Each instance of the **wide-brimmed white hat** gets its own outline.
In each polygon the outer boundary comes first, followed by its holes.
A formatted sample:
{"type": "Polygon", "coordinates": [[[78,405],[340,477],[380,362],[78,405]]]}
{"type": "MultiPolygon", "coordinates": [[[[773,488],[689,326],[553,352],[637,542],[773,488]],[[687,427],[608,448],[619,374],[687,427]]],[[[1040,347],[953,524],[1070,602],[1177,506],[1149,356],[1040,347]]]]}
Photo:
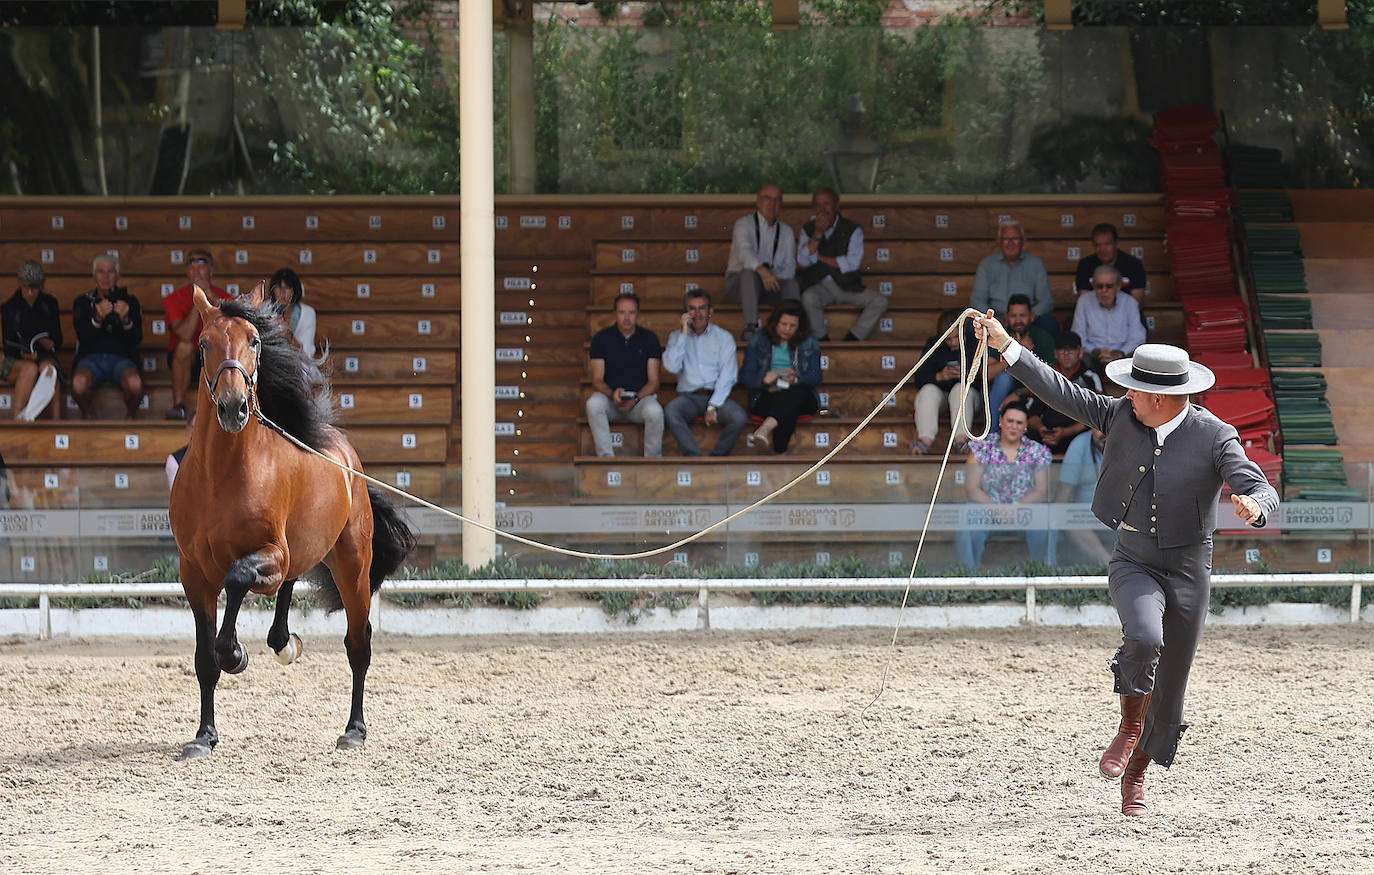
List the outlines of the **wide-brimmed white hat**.
{"type": "Polygon", "coordinates": [[[1186,351],[1175,346],[1163,344],[1143,344],[1137,348],[1132,357],[1109,362],[1105,368],[1107,377],[1119,385],[1128,389],[1159,394],[1178,395],[1191,394],[1204,391],[1215,384],[1215,376],[1209,368],[1191,361],[1186,351]]]}

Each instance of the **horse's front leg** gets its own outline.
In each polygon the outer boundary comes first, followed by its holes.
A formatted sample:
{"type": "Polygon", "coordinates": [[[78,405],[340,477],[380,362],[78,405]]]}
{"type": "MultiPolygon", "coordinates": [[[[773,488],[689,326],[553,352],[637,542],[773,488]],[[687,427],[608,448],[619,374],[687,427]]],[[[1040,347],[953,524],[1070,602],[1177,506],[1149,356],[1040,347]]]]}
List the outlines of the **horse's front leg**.
{"type": "Polygon", "coordinates": [[[220,630],[215,642],[215,658],[220,669],[231,674],[241,673],[248,665],[248,655],[237,639],[236,622],[243,600],[253,587],[274,588],[282,582],[286,565],[280,548],[269,546],[233,562],[225,576],[226,607],[220,630]]]}
{"type": "Polygon", "coordinates": [[[217,593],[200,574],[183,564],[181,576],[195,622],[196,634],[195,666],[200,692],[200,724],[195,738],[184,746],[178,760],[208,757],[219,740],[214,720],[214,694],[221,672],[214,655],[214,625],[217,606],[217,593]]]}
{"type": "Polygon", "coordinates": [[[284,665],[289,665],[299,657],[303,649],[303,644],[299,636],[289,631],[289,609],[295,580],[288,580],[283,583],[276,597],[274,620],[267,636],[267,644],[274,652],[278,661],[284,665]]]}

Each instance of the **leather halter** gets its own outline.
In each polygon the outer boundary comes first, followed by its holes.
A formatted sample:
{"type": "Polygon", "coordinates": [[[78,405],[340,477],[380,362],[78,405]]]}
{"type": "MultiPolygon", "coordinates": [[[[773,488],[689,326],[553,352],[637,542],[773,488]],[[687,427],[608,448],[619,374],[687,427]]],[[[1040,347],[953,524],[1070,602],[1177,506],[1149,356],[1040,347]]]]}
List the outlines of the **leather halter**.
{"type": "Polygon", "coordinates": [[[237,359],[227,358],[221,362],[216,370],[213,383],[210,379],[208,369],[202,369],[203,378],[213,405],[218,405],[217,388],[220,378],[226,370],[236,370],[242,374],[247,385],[248,391],[250,411],[257,414],[256,394],[257,370],[250,374],[244,364],[237,359]]]}

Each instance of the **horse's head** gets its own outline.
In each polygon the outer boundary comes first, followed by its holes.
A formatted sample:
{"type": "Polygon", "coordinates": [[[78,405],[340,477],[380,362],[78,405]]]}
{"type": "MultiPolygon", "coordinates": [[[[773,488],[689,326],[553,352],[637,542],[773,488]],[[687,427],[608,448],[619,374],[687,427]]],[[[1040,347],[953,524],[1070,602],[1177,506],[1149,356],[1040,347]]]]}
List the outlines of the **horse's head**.
{"type": "MultiPolygon", "coordinates": [[[[245,427],[253,411],[260,358],[261,342],[256,328],[246,320],[225,315],[217,304],[212,303],[200,287],[194,287],[194,301],[203,325],[199,343],[202,360],[202,375],[220,425],[228,433],[238,433],[245,427]]],[[[260,306],[265,291],[265,284],[259,283],[243,300],[250,307],[260,306]]]]}

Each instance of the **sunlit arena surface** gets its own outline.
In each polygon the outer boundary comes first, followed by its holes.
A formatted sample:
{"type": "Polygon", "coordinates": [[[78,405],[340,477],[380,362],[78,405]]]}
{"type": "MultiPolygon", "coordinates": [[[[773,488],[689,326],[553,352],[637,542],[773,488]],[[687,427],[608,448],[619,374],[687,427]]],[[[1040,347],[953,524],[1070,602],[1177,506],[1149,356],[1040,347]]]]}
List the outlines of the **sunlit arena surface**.
{"type": "Polygon", "coordinates": [[[308,639],[301,661],[280,667],[261,641],[245,641],[253,660],[245,674],[223,677],[218,697],[221,744],[207,760],[174,761],[196,727],[197,695],[189,641],[15,641],[0,648],[0,869],[15,873],[424,871],[783,872],[1365,873],[1374,871],[1374,809],[1368,792],[1374,769],[1374,635],[1359,626],[1208,629],[1192,676],[1185,734],[1174,769],[1147,773],[1148,817],[1122,818],[1117,784],[1097,777],[1097,758],[1116,726],[1106,659],[1119,640],[1112,630],[1061,628],[902,632],[886,692],[862,720],[888,657],[889,631],[847,630],[767,635],[687,634],[410,640],[378,636],[369,682],[367,748],[334,751],[334,738],[347,715],[347,660],[335,640],[308,639]]]}

